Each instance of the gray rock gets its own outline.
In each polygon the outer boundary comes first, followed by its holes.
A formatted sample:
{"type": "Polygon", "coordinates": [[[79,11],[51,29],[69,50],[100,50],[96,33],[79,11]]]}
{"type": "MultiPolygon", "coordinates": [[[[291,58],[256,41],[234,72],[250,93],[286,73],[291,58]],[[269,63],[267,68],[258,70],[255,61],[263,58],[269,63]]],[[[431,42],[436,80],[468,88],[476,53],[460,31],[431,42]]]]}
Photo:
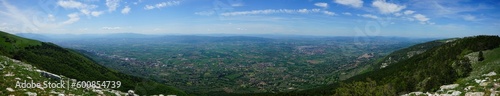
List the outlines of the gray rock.
{"type": "Polygon", "coordinates": [[[13,92],[16,91],[11,88],[6,88],[6,90],[10,92],[13,92]]]}
{"type": "Polygon", "coordinates": [[[444,85],[439,88],[442,90],[453,89],[459,86],[459,84],[450,84],[448,85],[444,85]]]}
{"type": "Polygon", "coordinates": [[[493,71],[487,74],[483,74],[482,76],[489,76],[487,77],[498,75],[493,71]]]}
{"type": "Polygon", "coordinates": [[[483,92],[468,92],[464,95],[467,96],[484,96],[485,93],[483,92]]]}

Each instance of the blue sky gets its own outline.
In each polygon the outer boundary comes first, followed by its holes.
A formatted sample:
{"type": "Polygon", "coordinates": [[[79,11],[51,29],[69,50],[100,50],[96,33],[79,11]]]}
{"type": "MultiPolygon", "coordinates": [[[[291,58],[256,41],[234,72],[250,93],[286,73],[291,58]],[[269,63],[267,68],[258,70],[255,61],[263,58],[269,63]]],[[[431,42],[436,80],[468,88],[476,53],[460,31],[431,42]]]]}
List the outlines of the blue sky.
{"type": "Polygon", "coordinates": [[[24,32],[48,34],[96,34],[119,33],[164,34],[280,34],[303,35],[332,36],[393,36],[416,37],[458,37],[476,35],[500,35],[500,1],[496,0],[378,0],[38,0],[0,0],[0,30],[12,33],[20,33],[24,32]]]}

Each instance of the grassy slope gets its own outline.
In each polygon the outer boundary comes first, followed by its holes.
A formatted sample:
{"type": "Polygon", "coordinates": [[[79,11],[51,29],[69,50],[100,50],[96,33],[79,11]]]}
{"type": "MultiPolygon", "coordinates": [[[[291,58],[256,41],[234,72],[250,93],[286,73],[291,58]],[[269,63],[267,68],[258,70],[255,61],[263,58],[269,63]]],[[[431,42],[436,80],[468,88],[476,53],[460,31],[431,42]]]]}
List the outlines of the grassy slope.
{"type": "Polygon", "coordinates": [[[407,48],[406,48],[399,50],[396,51],[375,62],[373,67],[375,67],[375,70],[380,69],[380,68],[382,65],[382,63],[386,63],[389,65],[396,63],[402,60],[404,60],[416,55],[420,54],[420,52],[424,52],[427,50],[435,47],[444,44],[447,39],[443,40],[437,40],[423,43],[414,45],[407,48]]]}
{"type": "MultiPolygon", "coordinates": [[[[470,65],[466,63],[468,60],[462,57],[469,53],[481,50],[497,48],[499,45],[500,41],[499,37],[495,36],[480,36],[478,37],[469,37],[454,41],[432,49],[421,54],[394,64],[393,65],[378,71],[372,72],[365,74],[359,75],[348,80],[351,85],[353,81],[365,81],[367,77],[374,80],[381,86],[388,85],[392,87],[397,92],[420,91],[430,91],[435,90],[441,85],[448,84],[453,82],[460,78],[467,77],[470,70],[470,65]]],[[[353,85],[343,86],[346,88],[353,85]]]]}
{"type": "Polygon", "coordinates": [[[444,39],[442,40],[438,40],[422,43],[411,46],[410,47],[395,51],[384,57],[376,60],[373,60],[369,63],[371,64],[366,64],[357,68],[355,68],[345,73],[347,73],[352,76],[343,76],[345,77],[340,79],[343,80],[344,80],[357,75],[373,71],[379,70],[383,64],[384,63],[386,63],[387,66],[409,58],[416,55],[420,54],[425,51],[434,47],[439,46],[445,43],[447,41],[452,39],[444,39]]]}
{"type": "Polygon", "coordinates": [[[111,70],[100,65],[85,56],[71,50],[62,48],[54,44],[23,38],[0,31],[0,55],[2,55],[32,64],[39,68],[56,74],[60,74],[68,77],[73,78],[80,80],[98,80],[102,81],[105,80],[120,81],[123,83],[123,87],[121,87],[117,90],[125,91],[130,90],[136,90],[138,94],[170,94],[187,95],[184,92],[175,88],[161,84],[148,80],[124,74],[111,70]]]}
{"type": "MultiPolygon", "coordinates": [[[[500,47],[498,48],[497,48],[490,50],[483,51],[485,59],[484,60],[480,62],[476,62],[472,64],[472,70],[470,73],[469,77],[465,78],[465,80],[471,80],[474,78],[480,77],[482,74],[486,74],[490,72],[495,71],[496,73],[500,73],[500,47]]],[[[479,52],[470,53],[472,57],[477,57],[477,53],[479,52]]]]}
{"type": "MultiPolygon", "coordinates": [[[[500,88],[497,87],[500,82],[499,83],[500,77],[500,75],[490,76],[482,76],[491,72],[499,73],[500,71],[500,47],[497,48],[483,51],[485,60],[481,61],[478,61],[478,53],[480,52],[475,52],[467,54],[466,57],[470,59],[472,63],[471,64],[472,70],[469,75],[469,76],[465,78],[461,78],[454,82],[454,84],[458,84],[458,86],[454,88],[446,89],[439,90],[434,92],[429,92],[432,94],[448,94],[453,93],[457,91],[461,93],[460,96],[462,96],[468,93],[477,92],[481,92],[486,93],[483,95],[488,96],[494,94],[492,90],[496,90],[497,95],[500,90],[500,88]],[[482,82],[477,82],[477,80],[485,80],[482,82]],[[497,86],[493,86],[495,85],[495,82],[497,86]]],[[[417,94],[413,93],[409,93],[411,94],[406,94],[411,96],[417,94]]]]}
{"type": "MultiPolygon", "coordinates": [[[[273,93],[265,94],[263,93],[259,95],[330,95],[338,92],[335,91],[367,92],[366,93],[372,92],[376,93],[377,92],[387,95],[401,94],[399,92],[406,92],[414,90],[434,90],[441,85],[452,83],[458,79],[466,77],[469,71],[472,74],[483,74],[492,71],[483,71],[476,73],[470,70],[500,70],[500,68],[490,66],[498,66],[498,63],[485,64],[471,67],[464,66],[468,64],[452,64],[455,63],[464,62],[469,60],[464,60],[463,56],[467,54],[475,51],[491,49],[498,47],[500,40],[498,36],[481,36],[477,37],[468,37],[453,41],[452,43],[443,44],[446,40],[431,41],[435,43],[428,42],[428,44],[435,47],[424,46],[420,48],[427,47],[429,50],[425,52],[406,59],[402,59],[388,67],[359,75],[347,80],[343,81],[344,84],[333,84],[326,86],[298,92],[283,93],[271,94],[273,93]],[[348,90],[335,90],[335,89],[343,88],[348,90]],[[372,79],[367,81],[367,78],[371,78],[372,79]]],[[[499,56],[493,52],[485,52],[486,60],[483,62],[489,62],[489,60],[493,60],[493,62],[497,62],[499,56]]],[[[388,56],[395,55],[404,56],[406,52],[416,49],[420,50],[421,49],[411,47],[407,49],[402,49],[408,51],[398,51],[388,56]]],[[[412,47],[420,46],[418,44],[412,47]]],[[[351,95],[356,93],[348,93],[351,95]]]]}

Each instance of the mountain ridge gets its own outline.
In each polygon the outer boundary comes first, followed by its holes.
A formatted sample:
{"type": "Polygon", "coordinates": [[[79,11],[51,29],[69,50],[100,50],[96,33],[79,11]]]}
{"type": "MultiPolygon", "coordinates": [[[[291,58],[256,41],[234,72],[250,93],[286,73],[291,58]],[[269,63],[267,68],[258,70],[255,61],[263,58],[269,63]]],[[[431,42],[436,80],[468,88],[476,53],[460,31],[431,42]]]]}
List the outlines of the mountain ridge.
{"type": "Polygon", "coordinates": [[[357,85],[352,85],[352,84],[365,82],[374,82],[368,84],[373,84],[378,85],[375,87],[385,87],[387,91],[379,90],[377,91],[388,92],[387,94],[399,94],[406,93],[410,91],[434,91],[438,89],[440,85],[450,84],[461,78],[467,77],[472,70],[472,68],[468,58],[464,58],[465,55],[474,52],[494,49],[499,47],[500,38],[497,36],[493,36],[479,35],[481,36],[466,37],[441,45],[441,46],[432,48],[425,52],[394,64],[380,70],[356,76],[347,80],[349,82],[345,84],[341,84],[340,88],[336,89],[337,95],[359,93],[347,90],[345,90],[357,85]]]}

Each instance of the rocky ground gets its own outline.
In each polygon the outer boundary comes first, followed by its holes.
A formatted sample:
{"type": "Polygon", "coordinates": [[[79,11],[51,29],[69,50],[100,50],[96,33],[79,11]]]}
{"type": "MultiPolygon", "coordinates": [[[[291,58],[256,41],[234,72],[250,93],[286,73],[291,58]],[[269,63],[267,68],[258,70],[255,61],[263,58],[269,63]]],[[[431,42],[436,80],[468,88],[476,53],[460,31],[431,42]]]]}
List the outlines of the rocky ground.
{"type": "Polygon", "coordinates": [[[453,84],[445,85],[441,86],[439,91],[433,92],[413,92],[403,95],[404,96],[500,96],[500,76],[494,71],[487,74],[484,74],[479,78],[474,79],[467,82],[464,82],[460,84],[453,84]]]}
{"type": "MultiPolygon", "coordinates": [[[[48,78],[40,74],[40,70],[34,67],[29,64],[24,63],[17,60],[8,58],[4,56],[0,56],[0,91],[0,96],[13,96],[17,95],[24,96],[35,96],[39,95],[44,96],[55,96],[53,95],[62,96],[79,96],[83,95],[88,96],[88,95],[93,96],[99,95],[100,96],[109,96],[136,95],[132,89],[127,92],[123,92],[116,90],[111,89],[95,88],[44,88],[40,87],[28,88],[16,88],[16,83],[22,82],[26,81],[27,83],[32,81],[36,83],[41,83],[45,81],[54,82],[61,82],[55,80],[52,78],[48,78]]],[[[60,76],[62,81],[68,81],[68,80],[73,82],[77,81],[77,80],[58,75],[56,76],[60,76]]]]}

